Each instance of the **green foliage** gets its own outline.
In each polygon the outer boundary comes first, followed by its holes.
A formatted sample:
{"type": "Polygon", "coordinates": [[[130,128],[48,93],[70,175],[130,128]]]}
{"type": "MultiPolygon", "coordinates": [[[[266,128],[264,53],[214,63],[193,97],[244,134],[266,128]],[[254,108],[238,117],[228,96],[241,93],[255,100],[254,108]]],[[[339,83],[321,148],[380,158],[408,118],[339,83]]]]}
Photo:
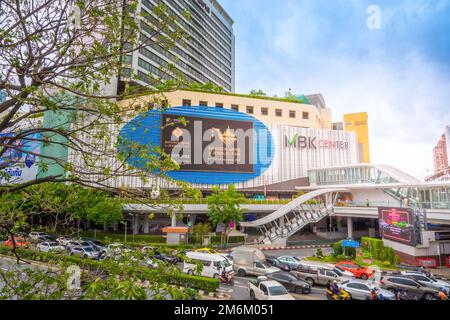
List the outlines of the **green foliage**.
{"type": "Polygon", "coordinates": [[[260,89],[258,90],[254,89],[250,91],[250,96],[256,96],[265,97],[268,95],[265,92],[260,89]]]}
{"type": "Polygon", "coordinates": [[[202,240],[204,235],[208,235],[211,231],[211,227],[209,223],[199,223],[195,225],[193,229],[193,235],[194,239],[193,239],[195,243],[202,243],[202,240]]]}
{"type": "Polygon", "coordinates": [[[321,258],[325,257],[324,256],[323,252],[321,248],[318,248],[316,251],[316,257],[321,258]]]}
{"type": "Polygon", "coordinates": [[[334,243],[332,246],[333,251],[333,255],[336,256],[342,255],[344,257],[346,256],[351,258],[355,258],[356,256],[356,249],[354,248],[345,248],[345,256],[344,253],[344,248],[342,245],[342,241],[341,241],[334,243]]]}
{"type": "Polygon", "coordinates": [[[372,254],[373,258],[380,261],[389,261],[391,265],[395,265],[399,264],[400,260],[399,256],[395,252],[392,247],[385,247],[383,241],[379,239],[364,237],[366,238],[362,238],[362,244],[361,246],[364,253],[370,255],[372,254]]]}
{"type": "MultiPolygon", "coordinates": [[[[152,283],[160,283],[186,287],[213,292],[217,290],[219,286],[219,281],[215,279],[193,276],[182,273],[177,269],[175,272],[165,265],[158,269],[151,270],[146,267],[142,267],[136,264],[133,259],[128,259],[122,263],[118,263],[114,261],[106,260],[101,261],[85,259],[79,257],[55,254],[29,250],[17,249],[17,253],[20,255],[21,259],[25,259],[44,263],[52,265],[59,265],[63,266],[76,265],[83,269],[90,270],[97,270],[117,275],[124,281],[124,276],[129,277],[134,276],[143,281],[149,281],[152,283]]],[[[11,248],[0,245],[0,254],[12,256],[13,254],[11,248]]]]}
{"type": "Polygon", "coordinates": [[[217,187],[213,187],[212,195],[208,197],[208,213],[209,219],[213,226],[216,226],[221,223],[225,224],[224,231],[222,235],[222,239],[221,243],[225,243],[228,225],[232,222],[238,224],[242,219],[242,215],[243,211],[240,207],[240,205],[245,198],[242,194],[238,192],[233,184],[230,184],[226,190],[222,191],[217,187]]]}

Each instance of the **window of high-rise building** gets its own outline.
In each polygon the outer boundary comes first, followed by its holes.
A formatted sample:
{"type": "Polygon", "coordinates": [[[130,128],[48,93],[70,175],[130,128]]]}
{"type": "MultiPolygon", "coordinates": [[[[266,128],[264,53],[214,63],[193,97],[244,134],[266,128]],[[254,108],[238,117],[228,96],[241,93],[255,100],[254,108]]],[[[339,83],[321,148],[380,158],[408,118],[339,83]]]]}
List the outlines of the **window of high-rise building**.
{"type": "Polygon", "coordinates": [[[183,99],[182,104],[183,107],[190,106],[191,106],[191,100],[189,100],[183,99]]]}
{"type": "Polygon", "coordinates": [[[246,108],[246,112],[249,114],[254,114],[254,107],[252,106],[247,106],[246,108]]]}
{"type": "Polygon", "coordinates": [[[239,105],[231,105],[231,109],[235,111],[239,111],[239,105]]]}
{"type": "Polygon", "coordinates": [[[214,105],[218,108],[223,108],[224,106],[224,104],[222,103],[217,103],[214,105]]]}
{"type": "Polygon", "coordinates": [[[309,118],[309,112],[303,112],[302,114],[302,118],[305,120],[308,120],[309,118]]]}
{"type": "Polygon", "coordinates": [[[278,117],[282,117],[282,110],[280,109],[276,109],[275,112],[275,116],[278,117]]]}
{"type": "Polygon", "coordinates": [[[261,108],[261,115],[266,116],[268,115],[268,108],[263,108],[265,107],[261,108]]]}
{"type": "Polygon", "coordinates": [[[204,106],[204,107],[208,106],[208,102],[206,101],[200,101],[199,104],[199,106],[204,106]]]}
{"type": "Polygon", "coordinates": [[[290,112],[289,110],[289,117],[292,118],[296,118],[296,112],[291,110],[290,112]]]}

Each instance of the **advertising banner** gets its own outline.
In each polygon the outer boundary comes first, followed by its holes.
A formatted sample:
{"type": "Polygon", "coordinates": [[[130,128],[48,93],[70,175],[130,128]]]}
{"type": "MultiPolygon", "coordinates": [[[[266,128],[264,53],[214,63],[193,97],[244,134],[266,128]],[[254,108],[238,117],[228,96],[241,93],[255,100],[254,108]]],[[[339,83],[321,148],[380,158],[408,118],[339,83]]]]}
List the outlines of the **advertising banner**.
{"type": "Polygon", "coordinates": [[[413,246],[416,244],[414,238],[414,215],[412,209],[400,208],[387,208],[379,207],[379,216],[380,234],[382,238],[407,244],[413,246]]]}
{"type": "MultiPolygon", "coordinates": [[[[14,140],[12,143],[13,147],[8,148],[6,152],[0,158],[0,185],[13,184],[21,183],[36,179],[38,171],[38,167],[36,154],[39,154],[40,150],[40,142],[35,140],[39,139],[39,135],[33,135],[23,139],[14,140]]],[[[0,134],[0,139],[2,140],[2,144],[7,144],[9,138],[14,137],[14,134],[0,134]]]]}
{"type": "Polygon", "coordinates": [[[252,122],[240,121],[224,119],[213,119],[188,116],[184,116],[182,122],[172,115],[164,114],[162,118],[163,127],[161,135],[161,147],[165,153],[170,155],[180,166],[180,170],[208,172],[229,172],[250,173],[254,173],[253,152],[254,135],[252,122]]]}

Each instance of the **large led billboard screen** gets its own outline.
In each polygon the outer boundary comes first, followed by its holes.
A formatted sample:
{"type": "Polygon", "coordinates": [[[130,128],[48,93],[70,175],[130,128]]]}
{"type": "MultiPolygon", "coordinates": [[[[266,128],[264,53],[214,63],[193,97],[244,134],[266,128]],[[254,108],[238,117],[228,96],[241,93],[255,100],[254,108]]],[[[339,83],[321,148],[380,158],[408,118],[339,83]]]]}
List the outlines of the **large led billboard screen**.
{"type": "Polygon", "coordinates": [[[247,121],[240,121],[225,119],[217,119],[188,116],[184,116],[182,121],[176,116],[164,114],[162,117],[161,147],[165,153],[171,156],[180,166],[180,170],[208,172],[231,172],[254,173],[253,148],[253,122],[247,121]]]}
{"type": "Polygon", "coordinates": [[[379,207],[379,217],[380,233],[381,237],[386,239],[403,243],[414,246],[415,244],[414,230],[415,226],[414,215],[413,210],[405,208],[391,208],[379,207]]]}

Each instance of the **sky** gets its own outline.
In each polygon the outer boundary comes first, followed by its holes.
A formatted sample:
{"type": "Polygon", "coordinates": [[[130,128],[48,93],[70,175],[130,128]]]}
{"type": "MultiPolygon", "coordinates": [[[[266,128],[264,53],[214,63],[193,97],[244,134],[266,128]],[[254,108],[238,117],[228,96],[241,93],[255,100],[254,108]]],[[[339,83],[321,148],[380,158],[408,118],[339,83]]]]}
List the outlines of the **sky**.
{"type": "Polygon", "coordinates": [[[450,125],[450,0],[267,0],[219,0],[221,4],[235,21],[234,30],[236,41],[236,93],[247,93],[254,89],[261,89],[269,95],[283,96],[290,88],[294,94],[307,94],[322,93],[328,106],[332,110],[334,122],[342,121],[343,113],[368,112],[371,156],[371,163],[392,165],[421,179],[433,173],[433,148],[443,133],[445,125],[450,125]],[[379,10],[379,21],[373,8],[374,4],[379,10]]]}

